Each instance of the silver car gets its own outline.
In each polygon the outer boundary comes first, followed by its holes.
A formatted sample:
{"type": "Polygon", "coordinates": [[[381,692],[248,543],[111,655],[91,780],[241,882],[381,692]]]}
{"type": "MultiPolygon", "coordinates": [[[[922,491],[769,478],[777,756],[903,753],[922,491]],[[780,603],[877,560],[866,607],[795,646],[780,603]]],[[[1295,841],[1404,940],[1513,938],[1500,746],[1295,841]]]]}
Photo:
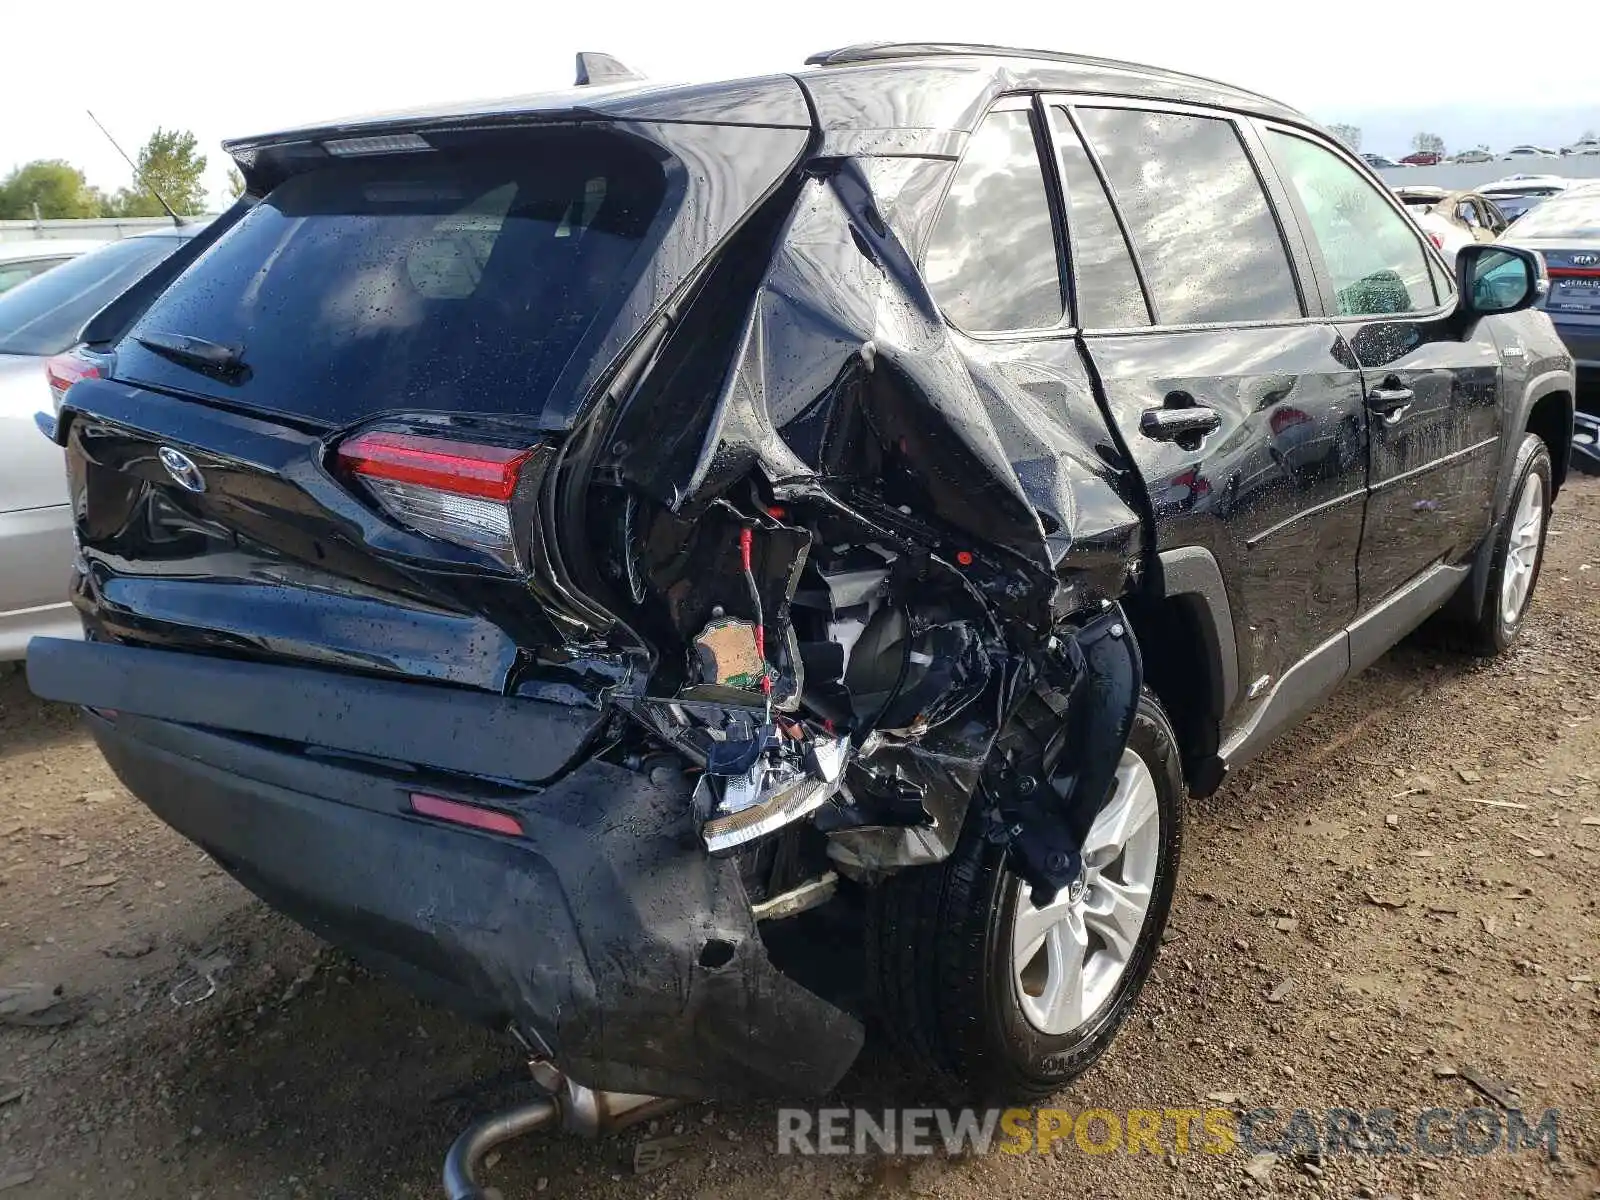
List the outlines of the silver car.
{"type": "Polygon", "coordinates": [[[37,430],[33,416],[52,405],[46,374],[46,360],[73,348],[89,319],[145,276],[201,228],[191,225],[106,243],[0,294],[0,661],[22,657],[32,636],[79,636],[79,621],[65,594],[73,551],[72,528],[62,451],[37,430]]]}

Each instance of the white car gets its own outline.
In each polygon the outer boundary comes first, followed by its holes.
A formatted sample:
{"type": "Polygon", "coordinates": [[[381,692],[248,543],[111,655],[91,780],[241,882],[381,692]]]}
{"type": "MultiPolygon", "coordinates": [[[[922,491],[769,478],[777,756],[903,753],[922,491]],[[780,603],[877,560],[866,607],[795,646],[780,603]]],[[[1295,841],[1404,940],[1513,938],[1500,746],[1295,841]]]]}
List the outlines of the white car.
{"type": "Polygon", "coordinates": [[[1501,158],[1505,160],[1527,157],[1548,157],[1553,158],[1558,157],[1557,151],[1550,148],[1526,144],[1512,147],[1501,158]]]}
{"type": "Polygon", "coordinates": [[[51,383],[46,373],[47,360],[73,348],[89,319],[143,278],[204,226],[200,223],[93,245],[93,249],[0,295],[0,662],[22,657],[33,636],[79,637],[80,622],[66,595],[73,550],[73,527],[62,451],[35,428],[35,413],[51,409],[51,383]]]}
{"type": "Polygon", "coordinates": [[[1559,176],[1544,174],[1515,174],[1481,186],[1478,193],[1492,201],[1508,220],[1514,221],[1546,199],[1559,194],[1571,185],[1571,181],[1559,176]]]}
{"type": "Polygon", "coordinates": [[[1586,137],[1578,140],[1561,151],[1562,156],[1577,156],[1600,155],[1600,138],[1586,137]]]}
{"type": "Polygon", "coordinates": [[[1449,194],[1444,188],[1419,186],[1414,187],[1398,187],[1394,189],[1398,197],[1429,239],[1441,252],[1453,271],[1458,252],[1464,246],[1472,244],[1476,239],[1464,228],[1433,209],[1449,194]]]}
{"type": "Polygon", "coordinates": [[[52,239],[38,239],[29,241],[0,243],[0,295],[23,282],[105,244],[101,241],[52,239]]]}

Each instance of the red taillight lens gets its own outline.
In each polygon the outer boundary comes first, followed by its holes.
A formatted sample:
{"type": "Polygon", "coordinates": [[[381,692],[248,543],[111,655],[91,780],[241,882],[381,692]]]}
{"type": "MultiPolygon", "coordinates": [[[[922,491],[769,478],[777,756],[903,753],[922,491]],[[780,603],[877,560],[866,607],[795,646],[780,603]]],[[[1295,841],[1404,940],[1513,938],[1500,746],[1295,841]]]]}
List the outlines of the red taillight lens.
{"type": "Polygon", "coordinates": [[[523,467],[535,452],[531,449],[505,448],[420,435],[375,431],[358,435],[341,445],[336,453],[341,468],[358,478],[391,517],[417,532],[487,551],[510,566],[518,565],[512,530],[511,505],[523,467]]]}
{"type": "Polygon", "coordinates": [[[1433,245],[1439,249],[1443,250],[1443,241],[1441,236],[1435,233],[1430,232],[1428,236],[1433,245]]]}
{"type": "Polygon", "coordinates": [[[71,352],[67,352],[48,359],[45,365],[45,371],[53,399],[54,412],[58,415],[68,390],[78,380],[103,377],[99,366],[71,352]]]}
{"type": "Polygon", "coordinates": [[[509,501],[515,489],[518,472],[532,451],[457,442],[440,438],[373,431],[359,435],[339,447],[339,459],[349,469],[367,478],[382,479],[504,502],[509,501]]]}

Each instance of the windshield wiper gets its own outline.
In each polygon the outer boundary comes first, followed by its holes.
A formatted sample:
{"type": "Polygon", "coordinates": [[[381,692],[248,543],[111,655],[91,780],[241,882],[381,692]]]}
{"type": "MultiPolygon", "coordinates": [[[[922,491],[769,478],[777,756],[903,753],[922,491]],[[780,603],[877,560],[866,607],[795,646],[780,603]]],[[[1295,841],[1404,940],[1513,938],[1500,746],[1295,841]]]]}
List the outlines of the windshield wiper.
{"type": "Polygon", "coordinates": [[[226,375],[236,374],[244,369],[243,348],[228,346],[190,335],[153,331],[135,338],[140,345],[181,365],[226,375]]]}

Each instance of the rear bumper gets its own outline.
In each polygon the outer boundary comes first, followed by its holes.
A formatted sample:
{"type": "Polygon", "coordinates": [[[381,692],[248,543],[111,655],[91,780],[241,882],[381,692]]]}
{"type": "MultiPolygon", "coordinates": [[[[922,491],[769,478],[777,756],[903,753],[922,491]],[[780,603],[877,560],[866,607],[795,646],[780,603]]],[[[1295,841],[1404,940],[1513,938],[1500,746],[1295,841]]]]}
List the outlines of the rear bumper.
{"type": "Polygon", "coordinates": [[[1600,371],[1600,322],[1564,319],[1557,313],[1550,313],[1551,318],[1557,333],[1573,358],[1578,369],[1587,372],[1600,371]]]}
{"type": "MultiPolygon", "coordinates": [[[[859,1051],[863,1030],[854,1019],[780,973],[767,958],[734,864],[704,855],[691,824],[688,785],[679,778],[661,786],[620,767],[591,760],[542,790],[475,795],[466,779],[454,793],[517,815],[526,833],[521,837],[486,834],[417,817],[409,810],[409,793],[423,787],[400,771],[123,712],[113,720],[86,716],[105,757],[132,793],[274,907],[423,994],[488,1022],[514,1023],[543,1042],[568,1075],[594,1088],[684,1097],[821,1094],[836,1083],[859,1051]]],[[[115,658],[124,647],[79,647],[115,658]]]]}

